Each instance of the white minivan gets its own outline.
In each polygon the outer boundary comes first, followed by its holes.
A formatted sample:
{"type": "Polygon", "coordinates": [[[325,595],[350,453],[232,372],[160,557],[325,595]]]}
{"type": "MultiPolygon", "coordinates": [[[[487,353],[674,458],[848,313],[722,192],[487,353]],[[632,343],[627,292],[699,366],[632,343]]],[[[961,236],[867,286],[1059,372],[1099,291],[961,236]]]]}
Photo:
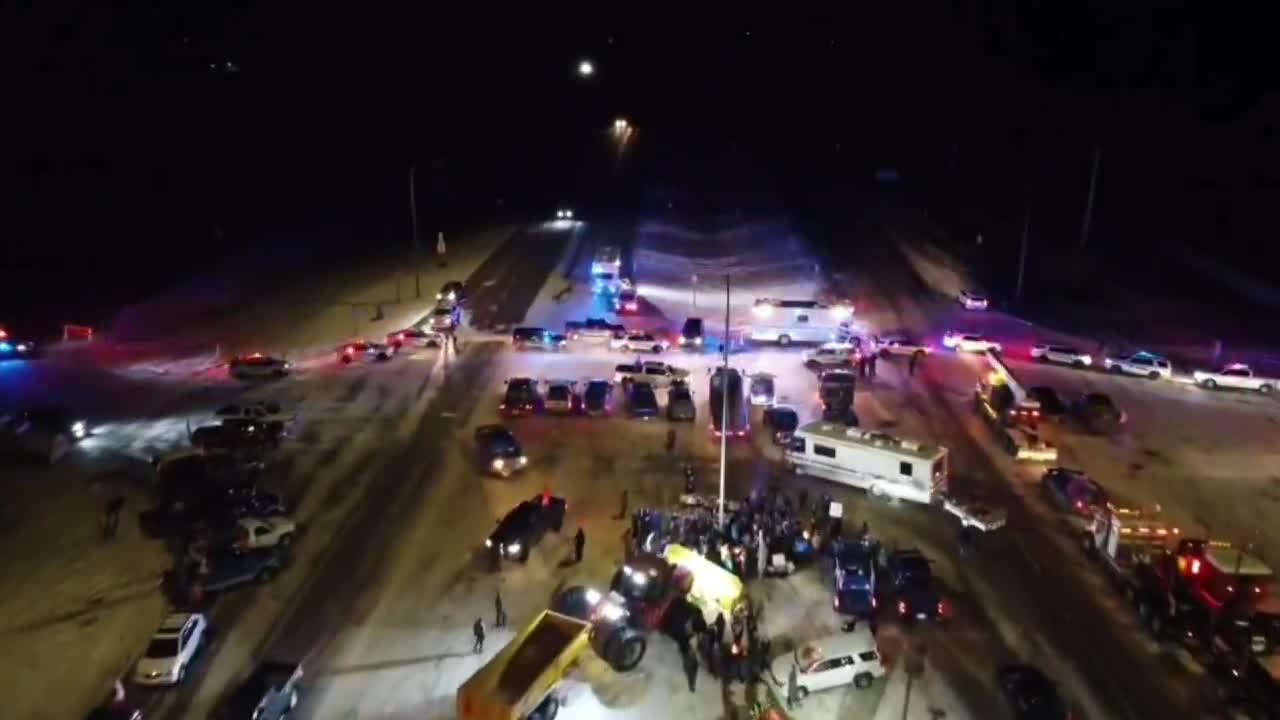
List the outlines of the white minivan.
{"type": "Polygon", "coordinates": [[[853,684],[861,690],[870,687],[875,678],[883,677],[887,672],[876,646],[875,639],[867,624],[859,624],[853,631],[838,633],[804,643],[793,652],[775,658],[772,664],[772,671],[785,692],[790,672],[794,666],[797,672],[798,695],[802,699],[810,693],[853,684]]]}

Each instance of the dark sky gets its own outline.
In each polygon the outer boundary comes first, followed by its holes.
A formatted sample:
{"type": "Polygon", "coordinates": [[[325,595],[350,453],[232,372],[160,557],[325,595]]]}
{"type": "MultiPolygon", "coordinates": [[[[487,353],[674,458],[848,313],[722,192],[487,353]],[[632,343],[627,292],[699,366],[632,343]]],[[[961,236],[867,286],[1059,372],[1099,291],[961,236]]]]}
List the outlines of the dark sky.
{"type": "Polygon", "coordinates": [[[341,216],[358,225],[388,216],[386,235],[403,234],[403,179],[411,162],[418,162],[425,217],[445,226],[492,212],[499,197],[508,208],[538,209],[560,202],[639,205],[668,191],[722,199],[766,197],[781,205],[806,196],[836,197],[880,167],[897,167],[931,201],[965,205],[977,221],[1015,213],[1027,196],[1046,211],[1048,237],[1077,233],[1092,145],[1104,147],[1098,231],[1185,234],[1188,243],[1212,231],[1252,244],[1275,233],[1277,98],[1266,24],[1241,17],[1209,17],[1193,3],[1064,3],[1055,11],[1025,9],[1026,3],[886,3],[848,10],[750,14],[735,6],[713,15],[612,3],[586,14],[540,8],[516,13],[497,7],[463,16],[427,12],[318,9],[316,3],[157,3],[155,9],[43,2],[13,23],[21,105],[17,105],[15,236],[25,239],[11,264],[35,279],[56,263],[64,277],[188,272],[192,266],[341,216]],[[640,128],[634,150],[619,171],[600,130],[622,113],[640,128]],[[572,73],[579,57],[592,57],[600,72],[586,83],[572,73]]]}

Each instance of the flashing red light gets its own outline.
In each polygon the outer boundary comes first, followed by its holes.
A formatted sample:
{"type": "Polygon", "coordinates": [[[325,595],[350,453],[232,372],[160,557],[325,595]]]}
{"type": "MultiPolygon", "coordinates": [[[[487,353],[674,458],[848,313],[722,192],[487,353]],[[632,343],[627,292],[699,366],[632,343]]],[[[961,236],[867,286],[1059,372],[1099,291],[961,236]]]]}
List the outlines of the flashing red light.
{"type": "Polygon", "coordinates": [[[629,311],[636,311],[638,307],[637,303],[633,302],[629,302],[625,304],[625,309],[629,311]]]}
{"type": "Polygon", "coordinates": [[[406,333],[402,332],[397,334],[397,339],[403,341],[405,338],[405,334],[406,333]]]}
{"type": "Polygon", "coordinates": [[[1076,500],[1074,506],[1075,504],[1076,509],[1083,509],[1083,501],[1079,500],[1076,500]]]}
{"type": "Polygon", "coordinates": [[[8,334],[6,330],[0,329],[0,338],[8,338],[8,334]]]}
{"type": "Polygon", "coordinates": [[[344,350],[344,354],[349,356],[353,354],[354,350],[355,349],[351,346],[347,346],[344,350]]]}
{"type": "Polygon", "coordinates": [[[898,601],[898,611],[900,615],[905,615],[907,611],[907,607],[905,601],[898,601]]]}
{"type": "Polygon", "coordinates": [[[249,357],[252,358],[261,358],[263,357],[262,353],[254,352],[256,353],[251,353],[249,357]]]}

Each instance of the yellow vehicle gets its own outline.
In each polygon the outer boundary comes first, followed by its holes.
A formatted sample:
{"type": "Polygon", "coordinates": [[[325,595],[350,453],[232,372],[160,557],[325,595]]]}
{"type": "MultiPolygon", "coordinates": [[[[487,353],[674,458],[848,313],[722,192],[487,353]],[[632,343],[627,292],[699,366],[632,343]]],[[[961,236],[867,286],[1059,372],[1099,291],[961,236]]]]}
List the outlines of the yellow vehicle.
{"type": "Polygon", "coordinates": [[[576,666],[583,652],[590,646],[616,670],[627,671],[637,666],[644,654],[645,637],[626,626],[623,610],[606,603],[600,603],[589,622],[546,609],[489,661],[462,684],[457,690],[457,713],[460,720],[552,720],[559,711],[559,700],[553,693],[555,688],[576,666]]]}
{"type": "Polygon", "coordinates": [[[707,559],[692,549],[676,544],[667,545],[663,557],[674,566],[686,569],[693,579],[687,595],[688,600],[698,607],[709,620],[722,612],[729,619],[743,602],[744,588],[742,581],[734,574],[707,559]]]}

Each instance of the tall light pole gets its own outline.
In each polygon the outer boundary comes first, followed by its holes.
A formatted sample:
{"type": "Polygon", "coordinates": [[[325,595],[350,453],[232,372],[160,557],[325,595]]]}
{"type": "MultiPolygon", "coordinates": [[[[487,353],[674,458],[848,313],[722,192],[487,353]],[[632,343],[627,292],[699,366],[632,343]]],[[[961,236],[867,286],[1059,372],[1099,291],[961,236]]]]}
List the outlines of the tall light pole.
{"type": "Polygon", "coordinates": [[[420,276],[420,268],[422,257],[418,231],[418,222],[416,204],[416,195],[415,184],[416,164],[411,164],[409,171],[409,204],[411,223],[411,248],[414,254],[414,264],[415,298],[421,299],[420,276]]]}
{"type": "Polygon", "coordinates": [[[1080,244],[1081,248],[1087,247],[1090,231],[1094,205],[1096,186],[1100,165],[1101,149],[1099,145],[1094,146],[1092,169],[1087,199],[1083,220],[1080,244]]]}
{"type": "Polygon", "coordinates": [[[720,528],[724,528],[725,495],[727,471],[727,445],[729,430],[728,423],[729,393],[730,389],[728,384],[729,374],[728,360],[729,356],[730,295],[731,289],[731,277],[726,273],[725,278],[725,317],[724,336],[722,342],[722,370],[720,380],[722,399],[721,430],[720,465],[718,508],[718,524],[720,528]]]}
{"type": "Polygon", "coordinates": [[[1029,201],[1025,211],[1024,220],[1024,224],[1021,241],[1017,279],[1015,291],[1015,301],[1020,303],[1022,292],[1028,246],[1029,231],[1031,219],[1031,210],[1029,201]]]}

